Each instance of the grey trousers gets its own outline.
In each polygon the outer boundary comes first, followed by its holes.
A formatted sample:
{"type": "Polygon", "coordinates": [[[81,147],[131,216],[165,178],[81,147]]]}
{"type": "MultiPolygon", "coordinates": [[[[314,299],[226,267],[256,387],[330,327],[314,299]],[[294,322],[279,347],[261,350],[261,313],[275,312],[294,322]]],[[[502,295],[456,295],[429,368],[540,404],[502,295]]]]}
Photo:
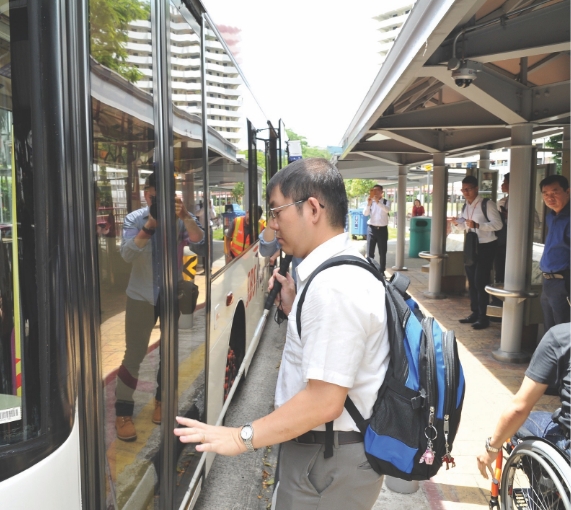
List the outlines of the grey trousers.
{"type": "Polygon", "coordinates": [[[363,443],[342,445],[334,449],[334,456],[328,459],[323,458],[324,445],[300,444],[292,440],[281,445],[279,461],[279,481],[275,510],[371,510],[376,501],[381,490],[383,478],[371,468],[365,456],[363,443]]]}

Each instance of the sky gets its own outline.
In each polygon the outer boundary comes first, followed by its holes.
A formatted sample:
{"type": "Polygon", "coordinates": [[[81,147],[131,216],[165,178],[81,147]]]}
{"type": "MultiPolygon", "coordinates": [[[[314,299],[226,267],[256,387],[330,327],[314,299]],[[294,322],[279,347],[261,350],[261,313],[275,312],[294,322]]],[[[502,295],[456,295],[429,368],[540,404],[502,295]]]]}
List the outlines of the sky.
{"type": "Polygon", "coordinates": [[[289,0],[285,2],[266,0],[202,0],[215,24],[235,26],[241,28],[240,65],[254,94],[265,113],[275,127],[281,117],[286,127],[307,138],[311,146],[338,146],[379,70],[378,39],[377,22],[371,18],[379,13],[382,0],[354,0],[349,4],[320,0],[289,0]]]}

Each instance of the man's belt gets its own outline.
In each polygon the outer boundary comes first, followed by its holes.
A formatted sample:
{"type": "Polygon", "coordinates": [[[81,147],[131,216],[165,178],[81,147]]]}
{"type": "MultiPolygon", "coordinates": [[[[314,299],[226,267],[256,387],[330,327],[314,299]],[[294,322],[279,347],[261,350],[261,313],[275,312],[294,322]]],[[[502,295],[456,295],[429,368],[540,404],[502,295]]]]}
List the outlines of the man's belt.
{"type": "Polygon", "coordinates": [[[569,273],[569,269],[565,271],[559,272],[542,272],[543,277],[546,279],[564,279],[568,278],[569,273]]]}
{"type": "MultiPolygon", "coordinates": [[[[334,445],[341,445],[359,443],[363,442],[363,436],[360,432],[354,431],[334,431],[334,445]]],[[[303,444],[325,444],[325,437],[326,433],[323,431],[310,431],[294,439],[297,442],[303,444]]]]}
{"type": "Polygon", "coordinates": [[[369,225],[370,227],[378,229],[382,228],[386,228],[387,227],[386,225],[384,226],[369,225]]]}

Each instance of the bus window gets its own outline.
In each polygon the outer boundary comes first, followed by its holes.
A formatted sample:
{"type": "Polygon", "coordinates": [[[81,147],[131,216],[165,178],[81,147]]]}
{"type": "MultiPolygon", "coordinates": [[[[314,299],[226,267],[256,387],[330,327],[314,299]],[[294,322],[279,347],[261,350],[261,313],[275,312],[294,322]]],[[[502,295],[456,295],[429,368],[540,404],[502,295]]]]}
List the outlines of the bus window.
{"type": "Polygon", "coordinates": [[[35,249],[33,168],[31,159],[32,139],[29,83],[30,79],[30,62],[26,8],[11,8],[6,1],[0,3],[0,368],[0,447],[14,444],[37,437],[41,431],[43,415],[41,407],[42,395],[40,382],[45,374],[40,368],[42,364],[40,360],[35,249]]]}
{"type": "Polygon", "coordinates": [[[232,55],[227,49],[226,39],[232,42],[234,50],[238,51],[232,27],[221,25],[218,30],[206,25],[206,65],[208,122],[212,149],[209,153],[209,194],[218,217],[213,234],[214,242],[212,272],[216,273],[227,263],[239,256],[251,246],[265,226],[264,208],[260,214],[259,207],[262,203],[262,189],[265,185],[266,145],[268,134],[266,117],[251,92],[232,55]],[[236,159],[229,156],[233,151],[224,149],[225,142],[235,146],[236,159]],[[215,71],[223,67],[222,77],[215,71]],[[254,219],[251,227],[250,216],[254,219]],[[220,147],[217,151],[214,144],[220,147]]]}
{"type": "Polygon", "coordinates": [[[152,500],[154,484],[145,482],[157,472],[152,458],[157,454],[160,417],[159,358],[160,349],[158,267],[159,241],[154,235],[157,215],[152,206],[156,200],[154,111],[153,106],[153,54],[150,1],[146,0],[131,0],[129,9],[122,12],[115,2],[90,0],[93,179],[95,186],[97,224],[92,227],[98,241],[99,282],[101,323],[100,345],[104,390],[107,502],[110,507],[123,507],[134,493],[143,493],[152,500]]]}
{"type": "MultiPolygon", "coordinates": [[[[173,122],[174,168],[176,192],[189,212],[193,214],[205,231],[209,229],[209,220],[204,209],[203,123],[202,114],[200,61],[201,53],[200,27],[184,4],[177,8],[171,3],[170,61],[171,65],[171,100],[173,112],[173,122]]],[[[205,269],[208,265],[205,241],[198,244],[178,235],[178,263],[177,274],[179,289],[182,284],[198,293],[192,306],[184,306],[179,297],[177,369],[178,373],[178,403],[176,411],[178,415],[205,421],[206,390],[205,369],[207,356],[206,331],[206,313],[207,285],[205,269]]],[[[194,445],[179,443],[172,460],[176,474],[175,507],[179,508],[200,459],[194,445]]]]}

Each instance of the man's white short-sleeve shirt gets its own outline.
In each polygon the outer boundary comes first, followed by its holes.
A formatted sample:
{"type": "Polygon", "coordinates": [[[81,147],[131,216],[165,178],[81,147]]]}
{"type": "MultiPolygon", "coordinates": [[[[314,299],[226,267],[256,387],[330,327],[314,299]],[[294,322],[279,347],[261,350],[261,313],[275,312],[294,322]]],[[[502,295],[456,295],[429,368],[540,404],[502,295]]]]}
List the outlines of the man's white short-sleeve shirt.
{"type": "MultiPolygon", "coordinates": [[[[353,246],[347,233],[338,235],[321,245],[308,255],[297,268],[297,295],[288,319],[287,335],[277,383],[275,401],[276,409],[305,388],[309,379],[318,380],[349,388],[349,395],[365,419],[370,417],[379,387],[384,379],[389,360],[389,344],[386,324],[385,291],[381,282],[363,268],[347,265],[332,267],[318,274],[309,287],[302,309],[301,325],[302,332],[301,339],[297,332],[296,320],[297,302],[309,277],[322,262],[337,255],[353,255],[363,258],[353,246]]],[[[334,421],[334,430],[344,431],[358,430],[345,408],[342,415],[334,421]]],[[[324,424],[314,430],[326,430],[324,424]]]]}

